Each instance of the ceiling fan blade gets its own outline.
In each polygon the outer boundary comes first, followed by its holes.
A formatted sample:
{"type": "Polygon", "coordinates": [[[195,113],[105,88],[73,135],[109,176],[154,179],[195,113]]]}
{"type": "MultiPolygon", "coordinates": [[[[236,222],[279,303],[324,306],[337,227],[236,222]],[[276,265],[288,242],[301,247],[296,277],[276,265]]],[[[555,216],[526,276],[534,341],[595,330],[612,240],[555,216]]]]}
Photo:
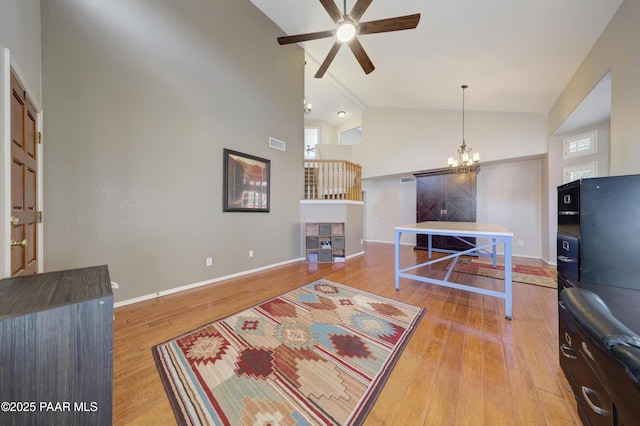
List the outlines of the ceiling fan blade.
{"type": "Polygon", "coordinates": [[[343,44],[339,42],[335,42],[318,70],[314,76],[316,78],[322,78],[331,63],[337,54],[342,45],[343,44]]]}
{"type": "Polygon", "coordinates": [[[277,41],[281,45],[283,45],[319,39],[326,38],[334,36],[336,30],[329,30],[325,31],[304,34],[289,36],[284,36],[278,37],[277,41]]]}
{"type": "Polygon", "coordinates": [[[339,23],[343,18],[342,14],[336,4],[334,0],[320,0],[320,2],[323,6],[332,19],[333,19],[334,23],[339,23]]]}
{"type": "Polygon", "coordinates": [[[348,44],[356,58],[360,64],[366,74],[371,73],[375,68],[373,64],[362,46],[357,38],[353,38],[348,44]]]}
{"type": "Polygon", "coordinates": [[[394,31],[404,30],[416,28],[420,20],[420,14],[414,14],[405,16],[398,17],[360,23],[357,26],[357,34],[361,35],[364,34],[369,34],[394,31]]]}
{"type": "Polygon", "coordinates": [[[358,22],[371,3],[373,1],[371,0],[358,0],[354,6],[349,14],[349,16],[354,22],[358,22]]]}

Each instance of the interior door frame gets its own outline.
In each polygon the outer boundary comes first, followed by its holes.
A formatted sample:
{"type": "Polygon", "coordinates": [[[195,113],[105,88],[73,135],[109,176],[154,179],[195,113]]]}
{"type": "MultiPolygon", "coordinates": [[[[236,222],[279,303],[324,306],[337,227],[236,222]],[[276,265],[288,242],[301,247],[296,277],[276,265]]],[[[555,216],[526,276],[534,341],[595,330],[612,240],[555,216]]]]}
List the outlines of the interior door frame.
{"type": "MultiPolygon", "coordinates": [[[[23,73],[8,49],[0,46],[0,131],[2,146],[0,153],[0,186],[2,187],[4,196],[0,197],[0,278],[5,278],[11,276],[11,252],[10,248],[11,234],[10,218],[11,214],[11,135],[10,131],[11,115],[10,101],[11,91],[11,69],[27,92],[28,93],[35,93],[24,77],[23,73]]],[[[43,149],[42,144],[38,143],[37,148],[38,175],[37,180],[37,202],[39,211],[43,211],[43,149]]],[[[37,224],[38,272],[42,272],[44,264],[43,255],[43,222],[37,224]]],[[[30,95],[30,100],[37,111],[37,120],[36,125],[38,132],[42,133],[42,106],[39,100],[30,95]]]]}

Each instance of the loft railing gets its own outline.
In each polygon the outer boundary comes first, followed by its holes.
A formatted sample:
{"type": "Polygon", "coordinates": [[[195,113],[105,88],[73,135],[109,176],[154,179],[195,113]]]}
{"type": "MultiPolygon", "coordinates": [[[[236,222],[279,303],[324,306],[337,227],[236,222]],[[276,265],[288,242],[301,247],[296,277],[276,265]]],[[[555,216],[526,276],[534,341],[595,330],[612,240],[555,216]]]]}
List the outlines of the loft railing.
{"type": "Polygon", "coordinates": [[[304,160],[305,174],[305,184],[304,195],[306,200],[321,200],[334,199],[362,201],[361,174],[362,170],[362,166],[345,160],[304,160]]]}

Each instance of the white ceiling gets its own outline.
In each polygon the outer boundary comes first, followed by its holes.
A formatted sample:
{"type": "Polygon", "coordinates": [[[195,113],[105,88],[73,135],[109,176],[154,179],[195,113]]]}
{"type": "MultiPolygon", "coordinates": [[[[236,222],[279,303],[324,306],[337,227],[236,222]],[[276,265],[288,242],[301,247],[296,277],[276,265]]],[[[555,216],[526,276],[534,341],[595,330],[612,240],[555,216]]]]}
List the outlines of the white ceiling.
{"type": "MultiPolygon", "coordinates": [[[[470,85],[465,94],[465,108],[469,110],[548,113],[550,109],[623,0],[373,0],[360,22],[418,13],[422,15],[417,29],[377,34],[364,35],[358,38],[377,69],[366,76],[347,46],[342,48],[321,80],[313,77],[333,43],[332,38],[301,43],[307,54],[305,89],[307,100],[313,104],[313,112],[305,118],[324,120],[334,125],[340,124],[335,113],[341,109],[347,111],[351,119],[358,118],[365,107],[381,107],[461,109],[463,83],[470,85]]],[[[335,25],[318,0],[250,0],[283,30],[283,36],[334,29],[335,25]]],[[[355,0],[346,0],[347,12],[353,7],[355,0]]],[[[338,9],[343,10],[343,0],[337,0],[338,9]]],[[[281,49],[294,49],[295,45],[284,45],[281,49]]]]}

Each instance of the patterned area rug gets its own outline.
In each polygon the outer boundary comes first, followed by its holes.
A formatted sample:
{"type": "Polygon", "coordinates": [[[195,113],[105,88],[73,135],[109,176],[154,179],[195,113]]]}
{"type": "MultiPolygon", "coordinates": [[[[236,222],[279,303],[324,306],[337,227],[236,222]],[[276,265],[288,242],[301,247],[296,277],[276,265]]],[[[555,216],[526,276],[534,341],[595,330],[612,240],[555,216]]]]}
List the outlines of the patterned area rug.
{"type": "MultiPolygon", "coordinates": [[[[530,266],[512,263],[512,281],[521,283],[530,284],[552,288],[557,288],[557,269],[551,268],[530,266]]],[[[498,262],[496,269],[493,268],[491,259],[487,258],[480,258],[460,257],[455,267],[454,272],[465,273],[499,279],[504,279],[504,263],[498,262]]],[[[450,268],[450,264],[445,269],[450,268]]]]}
{"type": "Polygon", "coordinates": [[[205,326],[152,348],[162,380],[179,424],[274,425],[344,425],[359,424],[364,420],[425,310],[325,280],[318,280],[256,306],[205,326]]]}

